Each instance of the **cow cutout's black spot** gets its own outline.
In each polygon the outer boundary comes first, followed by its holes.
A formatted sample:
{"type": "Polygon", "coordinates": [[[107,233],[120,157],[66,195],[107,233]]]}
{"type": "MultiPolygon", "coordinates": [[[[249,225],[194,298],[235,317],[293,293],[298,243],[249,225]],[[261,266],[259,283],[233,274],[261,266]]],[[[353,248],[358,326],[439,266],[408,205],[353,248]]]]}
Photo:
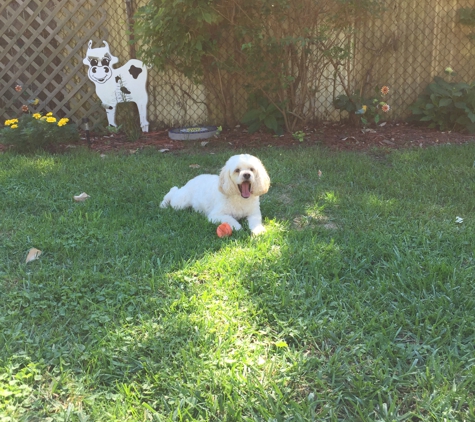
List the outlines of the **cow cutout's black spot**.
{"type": "Polygon", "coordinates": [[[120,80],[121,82],[121,76],[119,75],[115,77],[115,82],[118,83],[119,83],[120,80]]]}
{"type": "Polygon", "coordinates": [[[127,94],[131,94],[131,93],[126,87],[122,86],[120,89],[122,93],[127,94]]]}
{"type": "Polygon", "coordinates": [[[108,109],[111,110],[114,108],[111,106],[109,106],[108,109]]]}
{"type": "Polygon", "coordinates": [[[143,69],[136,67],[133,65],[131,65],[129,69],[129,73],[131,74],[134,79],[137,79],[140,74],[142,73],[143,69]]]}

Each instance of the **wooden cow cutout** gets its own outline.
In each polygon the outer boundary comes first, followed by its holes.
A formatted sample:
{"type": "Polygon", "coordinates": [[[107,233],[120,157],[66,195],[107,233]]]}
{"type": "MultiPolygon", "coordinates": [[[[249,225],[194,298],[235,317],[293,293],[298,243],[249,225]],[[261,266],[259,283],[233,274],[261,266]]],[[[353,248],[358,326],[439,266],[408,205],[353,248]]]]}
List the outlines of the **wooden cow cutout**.
{"type": "Polygon", "coordinates": [[[96,88],[96,92],[106,110],[109,125],[116,126],[115,118],[116,108],[118,103],[131,102],[136,102],[140,118],[140,124],[143,132],[148,132],[149,126],[147,119],[147,111],[148,95],[146,90],[147,76],[147,68],[142,61],[135,59],[131,59],[122,67],[115,69],[113,67],[118,61],[117,57],[113,56],[110,52],[108,43],[103,41],[105,47],[92,48],[92,39],[88,44],[88,49],[85,57],[83,63],[89,66],[88,75],[89,79],[94,82],[96,88]]]}

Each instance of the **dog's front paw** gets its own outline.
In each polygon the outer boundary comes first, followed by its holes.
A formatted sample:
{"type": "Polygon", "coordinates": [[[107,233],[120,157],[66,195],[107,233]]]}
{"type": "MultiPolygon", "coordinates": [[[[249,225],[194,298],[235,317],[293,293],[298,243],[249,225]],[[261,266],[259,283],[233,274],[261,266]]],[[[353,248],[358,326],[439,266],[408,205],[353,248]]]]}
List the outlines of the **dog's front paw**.
{"type": "Polygon", "coordinates": [[[266,230],[264,226],[263,225],[259,225],[255,227],[251,230],[252,235],[259,235],[265,232],[266,230]]]}
{"type": "Polygon", "coordinates": [[[241,229],[242,228],[241,224],[240,224],[236,222],[237,223],[229,223],[230,225],[233,229],[233,230],[237,230],[236,231],[241,229]]]}

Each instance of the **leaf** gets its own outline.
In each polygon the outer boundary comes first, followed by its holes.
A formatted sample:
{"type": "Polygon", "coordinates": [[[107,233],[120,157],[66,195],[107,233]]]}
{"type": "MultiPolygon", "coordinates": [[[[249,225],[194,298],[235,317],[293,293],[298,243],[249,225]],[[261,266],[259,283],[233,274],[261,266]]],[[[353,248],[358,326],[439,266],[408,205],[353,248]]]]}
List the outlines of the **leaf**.
{"type": "Polygon", "coordinates": [[[264,123],[268,128],[274,130],[272,131],[277,132],[277,122],[276,118],[272,115],[267,115],[264,121],[264,123]]]}
{"type": "Polygon", "coordinates": [[[281,340],[282,341],[278,341],[275,343],[276,347],[280,348],[284,348],[288,347],[288,344],[286,342],[281,340]]]}
{"type": "Polygon", "coordinates": [[[261,125],[260,121],[257,121],[248,126],[248,132],[251,134],[255,132],[260,129],[261,125]]]}
{"type": "Polygon", "coordinates": [[[452,103],[452,99],[448,98],[442,98],[439,102],[439,107],[442,107],[450,105],[452,103]]]}
{"type": "Polygon", "coordinates": [[[210,24],[213,23],[214,18],[212,17],[214,16],[209,13],[202,13],[203,20],[206,22],[210,24]]]}
{"type": "Polygon", "coordinates": [[[259,119],[259,117],[262,112],[261,110],[257,109],[252,109],[245,113],[241,120],[242,120],[242,122],[246,124],[250,124],[254,122],[257,119],[259,119]]]}
{"type": "Polygon", "coordinates": [[[39,258],[39,257],[42,253],[42,251],[38,249],[34,248],[31,248],[28,253],[26,258],[26,262],[24,263],[28,263],[39,258]]]}
{"type": "Polygon", "coordinates": [[[77,196],[73,196],[74,200],[77,202],[82,202],[89,198],[90,198],[90,196],[84,192],[77,196]]]}
{"type": "Polygon", "coordinates": [[[468,110],[467,106],[465,102],[455,102],[454,105],[457,108],[462,109],[467,111],[468,110]]]}

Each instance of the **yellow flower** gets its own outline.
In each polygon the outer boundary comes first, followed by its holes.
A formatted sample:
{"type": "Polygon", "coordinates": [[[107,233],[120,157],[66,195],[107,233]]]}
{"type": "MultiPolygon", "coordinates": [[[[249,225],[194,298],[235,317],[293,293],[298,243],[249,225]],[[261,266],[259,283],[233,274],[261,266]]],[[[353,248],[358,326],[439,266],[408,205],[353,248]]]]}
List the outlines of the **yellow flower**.
{"type": "Polygon", "coordinates": [[[6,120],[4,124],[6,125],[4,126],[10,126],[16,123],[18,123],[18,119],[9,119],[11,120],[6,120]]]}
{"type": "Polygon", "coordinates": [[[58,125],[60,127],[66,125],[69,120],[68,118],[63,118],[59,120],[58,125]]]}
{"type": "Polygon", "coordinates": [[[48,123],[54,123],[56,122],[56,118],[54,117],[47,117],[46,120],[48,123]]]}
{"type": "Polygon", "coordinates": [[[38,120],[39,119],[41,118],[41,114],[39,113],[35,113],[31,116],[38,120]]]}
{"type": "Polygon", "coordinates": [[[45,115],[49,117],[53,116],[53,114],[54,113],[50,112],[45,115]]]}
{"type": "Polygon", "coordinates": [[[11,127],[11,129],[15,129],[19,127],[18,126],[17,124],[13,124],[9,127],[11,127]]]}

